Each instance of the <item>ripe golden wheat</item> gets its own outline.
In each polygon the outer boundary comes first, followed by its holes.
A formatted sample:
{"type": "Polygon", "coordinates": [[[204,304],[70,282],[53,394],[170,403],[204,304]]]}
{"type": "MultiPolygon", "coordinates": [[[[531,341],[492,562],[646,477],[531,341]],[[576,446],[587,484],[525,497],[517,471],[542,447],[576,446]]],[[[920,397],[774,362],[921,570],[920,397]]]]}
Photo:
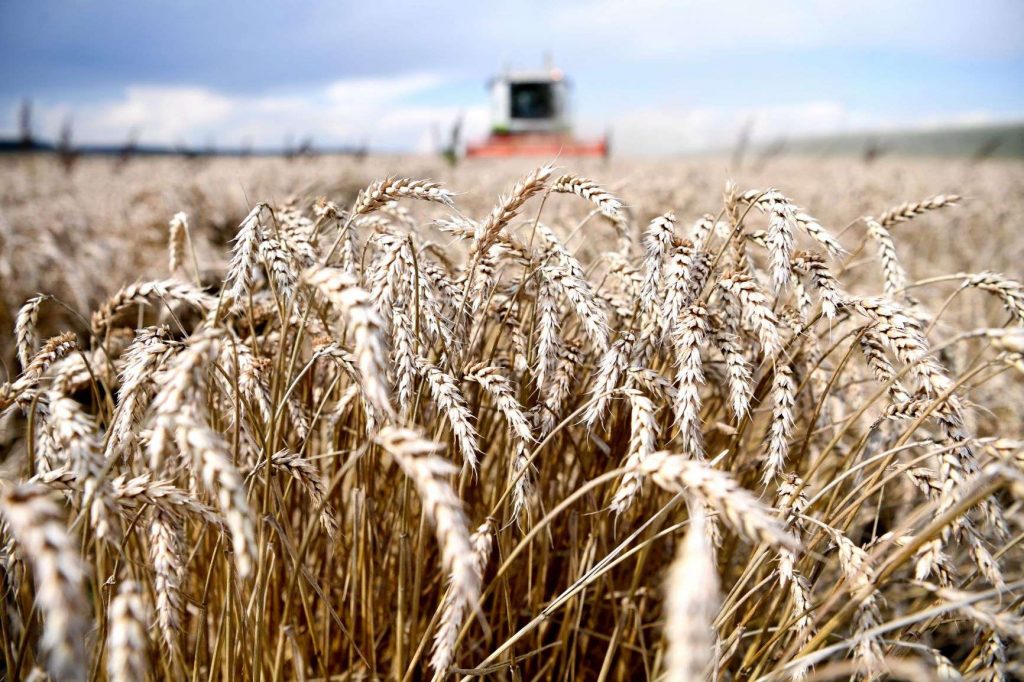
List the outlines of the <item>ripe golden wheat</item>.
{"type": "Polygon", "coordinates": [[[389,176],[366,185],[350,204],[321,200],[258,203],[233,231],[222,271],[200,270],[213,235],[200,233],[187,205],[168,217],[165,266],[121,287],[42,343],[48,313],[77,307],[52,290],[26,297],[12,320],[10,350],[21,369],[0,386],[0,409],[22,426],[6,449],[0,488],[1,669],[7,679],[445,679],[829,679],[835,677],[1002,680],[1021,675],[1024,455],[1019,421],[991,419],[994,390],[1017,391],[1024,371],[1024,286],[992,271],[912,274],[900,249],[900,231],[967,201],[951,193],[897,206],[859,206],[848,225],[830,227],[781,190],[726,187],[721,201],[706,199],[687,221],[679,208],[639,223],[639,208],[594,179],[544,166],[524,174],[487,210],[461,212],[460,196],[435,181],[389,176]],[[965,326],[953,303],[968,295],[995,302],[965,326]],[[957,286],[938,306],[923,301],[925,289],[957,286]]]}

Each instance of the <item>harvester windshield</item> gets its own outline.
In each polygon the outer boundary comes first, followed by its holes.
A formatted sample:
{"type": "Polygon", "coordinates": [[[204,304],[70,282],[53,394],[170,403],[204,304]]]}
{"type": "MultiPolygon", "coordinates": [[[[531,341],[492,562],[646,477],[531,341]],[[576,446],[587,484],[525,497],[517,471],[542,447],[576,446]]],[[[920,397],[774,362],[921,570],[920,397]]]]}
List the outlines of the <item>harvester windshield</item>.
{"type": "Polygon", "coordinates": [[[514,119],[544,119],[553,118],[556,113],[554,98],[551,83],[542,82],[511,83],[511,107],[510,116],[514,119]]]}

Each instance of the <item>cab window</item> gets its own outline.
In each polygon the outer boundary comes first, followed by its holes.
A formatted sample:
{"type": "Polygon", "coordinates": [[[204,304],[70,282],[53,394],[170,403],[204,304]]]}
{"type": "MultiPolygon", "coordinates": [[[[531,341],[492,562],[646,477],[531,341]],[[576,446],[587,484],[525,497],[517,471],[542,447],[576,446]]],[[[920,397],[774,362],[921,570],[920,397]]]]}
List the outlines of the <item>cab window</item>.
{"type": "Polygon", "coordinates": [[[554,107],[554,100],[551,85],[547,83],[533,82],[535,83],[517,83],[511,84],[511,117],[518,119],[540,119],[553,118],[555,114],[554,107]]]}

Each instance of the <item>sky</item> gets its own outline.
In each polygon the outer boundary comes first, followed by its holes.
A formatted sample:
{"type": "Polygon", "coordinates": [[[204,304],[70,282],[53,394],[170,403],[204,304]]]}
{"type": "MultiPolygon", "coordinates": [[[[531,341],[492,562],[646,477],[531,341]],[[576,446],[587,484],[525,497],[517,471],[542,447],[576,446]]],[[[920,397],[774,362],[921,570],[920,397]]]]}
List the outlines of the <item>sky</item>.
{"type": "Polygon", "coordinates": [[[300,2],[164,0],[31,0],[0,0],[0,137],[15,133],[19,102],[31,99],[38,136],[52,138],[70,116],[76,142],[122,143],[134,129],[141,143],[273,147],[310,137],[318,146],[368,143],[374,149],[429,151],[441,131],[462,115],[467,138],[484,136],[490,122],[485,81],[504,66],[538,67],[547,51],[572,80],[574,124],[582,137],[610,131],[617,151],[662,156],[730,145],[748,125],[755,141],[840,132],[913,129],[1024,121],[1024,0],[920,0],[671,2],[667,0],[357,2],[306,0],[300,2]]]}

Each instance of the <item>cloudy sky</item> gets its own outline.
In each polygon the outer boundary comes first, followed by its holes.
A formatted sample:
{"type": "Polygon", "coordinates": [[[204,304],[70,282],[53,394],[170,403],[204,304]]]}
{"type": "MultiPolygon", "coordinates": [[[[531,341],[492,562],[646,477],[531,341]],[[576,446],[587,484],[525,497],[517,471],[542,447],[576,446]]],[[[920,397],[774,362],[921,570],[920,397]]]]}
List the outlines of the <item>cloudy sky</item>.
{"type": "Polygon", "coordinates": [[[914,128],[1024,120],[1024,0],[864,0],[854,1],[692,2],[663,0],[360,2],[305,0],[300,2],[165,0],[35,0],[27,2],[0,1],[0,135],[14,132],[18,102],[31,97],[38,133],[52,138],[67,115],[73,117],[75,139],[86,142],[122,142],[134,128],[144,143],[278,147],[287,139],[311,137],[320,145],[368,142],[376,148],[428,150],[432,132],[464,114],[470,137],[487,130],[486,78],[503,65],[537,67],[548,49],[573,81],[577,128],[584,134],[612,130],[618,150],[647,154],[671,154],[728,144],[749,121],[756,139],[847,131],[914,128]]]}

